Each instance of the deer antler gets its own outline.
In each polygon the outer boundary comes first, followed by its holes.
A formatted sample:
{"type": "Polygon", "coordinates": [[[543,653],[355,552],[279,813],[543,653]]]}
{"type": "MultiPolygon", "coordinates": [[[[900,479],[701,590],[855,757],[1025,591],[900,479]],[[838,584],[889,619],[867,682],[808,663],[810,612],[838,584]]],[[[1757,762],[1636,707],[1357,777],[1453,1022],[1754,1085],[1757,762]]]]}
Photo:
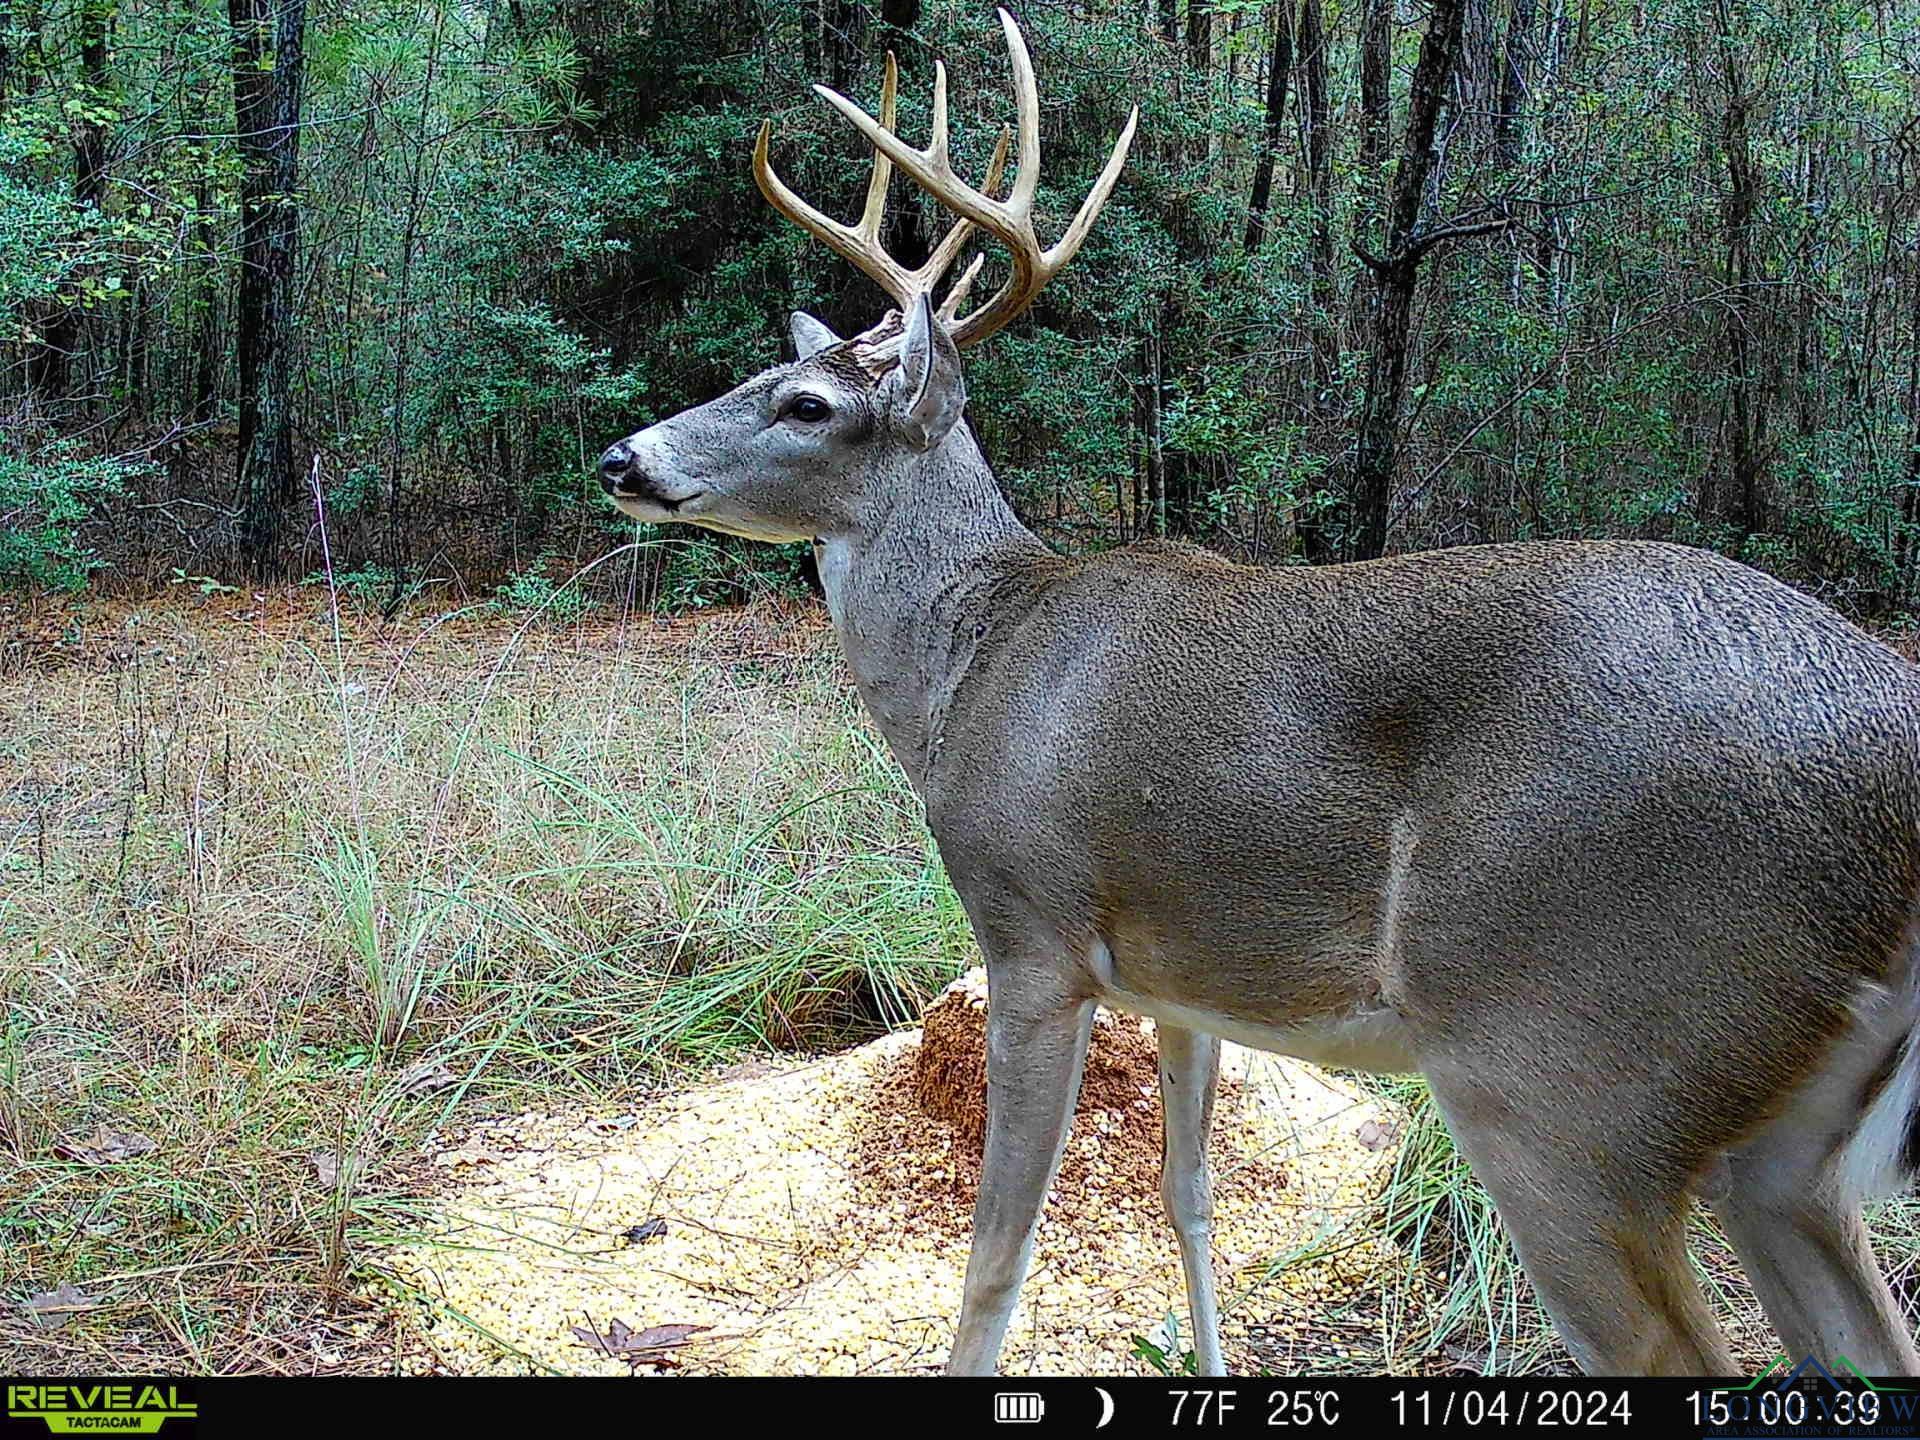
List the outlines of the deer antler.
{"type": "MultiPolygon", "coordinates": [[[[938,311],[959,347],[978,344],[1014,320],[1075,254],[1115,186],[1135,130],[1139,110],[1135,106],[1103,170],[1062,238],[1044,251],[1034,230],[1033,207],[1040,175],[1039,102],[1030,56],[1017,24],[1004,8],[998,11],[1013,68],[1018,130],[1018,169],[1012,192],[1003,202],[992,199],[1005,162],[1009,137],[1003,130],[982,189],[967,186],[954,171],[949,153],[945,64],[936,61],[930,144],[924,149],[909,147],[894,132],[897,71],[893,54],[888,54],[879,120],[833,90],[816,85],[814,90],[841,112],[875,149],[874,167],[861,220],[855,227],[839,224],[804,202],[775,175],[767,159],[771,123],[762,126],[754,153],[754,175],[769,203],[879,283],[903,311],[936,286],[975,226],[998,239],[1009,253],[1012,272],[996,294],[957,322],[954,318],[985,258],[977,256],[952,287],[938,311]],[[885,252],[878,239],[893,165],[959,218],[923,267],[909,272],[885,252]]],[[[863,336],[876,360],[889,361],[899,323],[892,316],[863,336]]]]}
{"type": "MultiPolygon", "coordinates": [[[[903,311],[938,284],[974,228],[969,220],[959,219],[921,267],[909,271],[893,259],[879,243],[892,164],[884,154],[876,153],[862,216],[857,225],[849,226],[835,221],[800,198],[773,172],[768,153],[772,122],[764,122],[754,149],[754,175],[768,203],[875,280],[903,311]]],[[[887,54],[879,124],[891,133],[895,120],[897,65],[893,52],[887,54]]],[[[985,187],[989,192],[999,184],[1011,136],[1003,133],[987,172],[985,187]]],[[[955,285],[954,296],[963,293],[962,284],[955,285]]]]}

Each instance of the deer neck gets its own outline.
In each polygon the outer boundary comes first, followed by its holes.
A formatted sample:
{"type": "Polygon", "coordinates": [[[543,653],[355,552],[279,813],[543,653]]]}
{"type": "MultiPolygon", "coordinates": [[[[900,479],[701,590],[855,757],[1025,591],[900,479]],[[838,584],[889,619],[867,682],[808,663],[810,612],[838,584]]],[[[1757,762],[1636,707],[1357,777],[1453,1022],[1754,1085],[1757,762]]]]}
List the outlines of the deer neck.
{"type": "Polygon", "coordinates": [[[1052,555],[1008,507],[968,428],[961,423],[934,450],[902,469],[848,531],[816,541],[820,576],[837,634],[863,700],[913,784],[924,795],[928,770],[938,757],[946,711],[991,624],[993,610],[1027,587],[1019,582],[1043,569],[1052,555]]]}

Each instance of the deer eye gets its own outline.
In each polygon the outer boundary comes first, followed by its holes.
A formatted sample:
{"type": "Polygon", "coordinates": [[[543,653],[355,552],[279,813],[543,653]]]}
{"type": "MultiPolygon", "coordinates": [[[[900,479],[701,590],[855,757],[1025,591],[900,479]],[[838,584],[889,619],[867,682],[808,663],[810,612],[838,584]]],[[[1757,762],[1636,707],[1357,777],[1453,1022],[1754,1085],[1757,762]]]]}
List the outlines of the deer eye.
{"type": "Polygon", "coordinates": [[[789,400],[782,409],[782,417],[795,419],[805,423],[816,423],[826,420],[831,414],[831,406],[822,398],[809,394],[800,394],[789,400]]]}

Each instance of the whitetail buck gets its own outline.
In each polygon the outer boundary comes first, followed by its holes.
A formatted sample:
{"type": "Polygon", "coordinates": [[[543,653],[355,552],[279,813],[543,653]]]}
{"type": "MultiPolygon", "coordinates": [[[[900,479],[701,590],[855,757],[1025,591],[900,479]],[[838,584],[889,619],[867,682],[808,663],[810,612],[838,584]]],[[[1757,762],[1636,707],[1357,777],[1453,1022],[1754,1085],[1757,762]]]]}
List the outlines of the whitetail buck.
{"type": "Polygon", "coordinates": [[[1814,600],[1727,559],[1667,544],[1554,542],[1468,548],[1317,569],[1248,569],[1190,547],[1153,543],[1078,559],[1056,556],[1014,517],[965,423],[959,350],[1006,326],[1073,254],[1117,180],[1133,121],[1062,241],[1043,251],[1033,223],[1041,118],[1027,49],[1003,11],[1017,98],[1017,169],[1008,198],[994,200],[1006,137],[980,190],[959,180],[948,160],[944,71],[936,71],[931,144],[918,151],[894,136],[891,63],[878,121],[824,89],[877,153],[863,217],[844,227],[803,203],[771,171],[763,127],[754,172],[770,202],[882,285],[899,309],[851,341],[798,313],[790,324],[799,359],[613,445],[600,462],[605,487],[627,514],[773,541],[812,540],[836,629],[864,700],[918,793],[990,970],[989,1129],[952,1372],[994,1368],[1072,1110],[1096,1003],[1157,1020],[1165,1117],[1164,1198],[1184,1262],[1200,1369],[1221,1373],[1204,1160],[1220,1036],[1332,1065],[1424,1073],[1458,1144],[1492,1194],[1534,1285],[1580,1364],[1593,1372],[1731,1372],[1730,1354],[1697,1289],[1682,1238],[1692,1194],[1716,1208],[1789,1352],[1878,1372],[1915,1372],[1916,1348],[1870,1251],[1860,1201],[1907,1181],[1920,1157],[1916,900],[1920,898],[1920,680],[1908,665],[1814,600]],[[926,265],[908,272],[879,247],[892,165],[960,217],[926,265]],[[930,294],[975,228],[1007,248],[1012,275],[988,302],[959,313],[975,263],[936,312],[930,294]]]}

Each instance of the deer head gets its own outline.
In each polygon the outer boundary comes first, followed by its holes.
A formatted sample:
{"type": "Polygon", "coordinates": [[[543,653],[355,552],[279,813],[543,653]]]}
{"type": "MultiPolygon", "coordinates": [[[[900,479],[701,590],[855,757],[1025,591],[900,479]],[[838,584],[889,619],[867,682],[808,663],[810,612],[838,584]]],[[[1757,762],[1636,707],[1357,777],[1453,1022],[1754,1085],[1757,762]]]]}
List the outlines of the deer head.
{"type": "Polygon", "coordinates": [[[770,124],[762,126],[754,151],[754,176],[769,203],[872,278],[896,303],[876,325],[847,341],[803,312],[792,315],[789,329],[797,360],[764,372],[720,398],[641,430],[607,449],[598,465],[605,490],[625,513],[648,522],[682,521],[753,539],[787,541],[827,537],[853,530],[944,446],[959,424],[966,398],[958,351],[992,336],[1018,316],[1077,251],[1118,179],[1138,119],[1136,107],[1095,184],[1059,242],[1043,249],[1033,223],[1039,173],[1039,104],[1031,60],[1018,26],[1001,10],[1017,101],[1018,161],[1011,193],[996,201],[1011,136],[1003,132],[980,189],[962,182],[949,159],[945,69],[936,63],[930,142],[923,150],[909,147],[894,132],[897,67],[888,55],[878,119],[830,89],[815,87],[875,149],[865,206],[856,225],[839,224],[802,200],[774,173],[769,158],[770,124]],[[887,254],[880,242],[889,182],[895,165],[957,217],[925,263],[910,271],[887,254]],[[1009,276],[993,297],[960,314],[984,256],[967,265],[936,308],[932,296],[977,228],[1000,242],[1010,255],[1009,276]]]}

